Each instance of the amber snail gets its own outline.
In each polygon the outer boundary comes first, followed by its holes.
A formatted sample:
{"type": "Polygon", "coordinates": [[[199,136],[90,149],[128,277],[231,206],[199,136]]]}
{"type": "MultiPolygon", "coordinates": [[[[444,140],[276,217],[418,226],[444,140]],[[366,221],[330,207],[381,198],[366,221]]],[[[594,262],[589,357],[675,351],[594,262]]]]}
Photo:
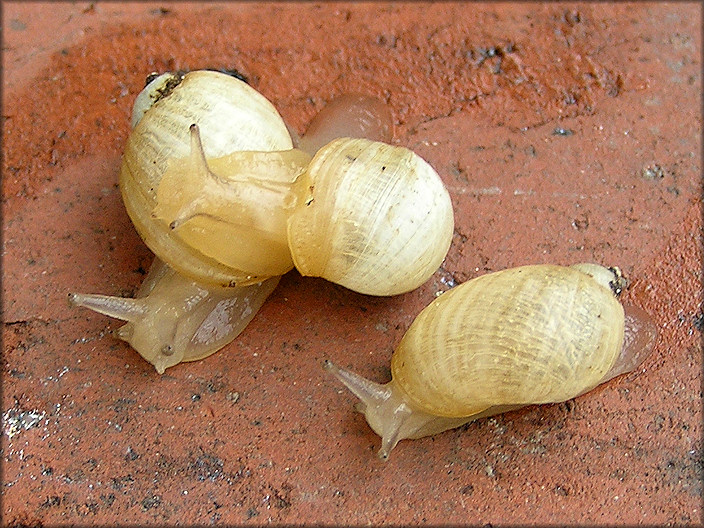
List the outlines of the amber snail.
{"type": "Polygon", "coordinates": [[[642,309],[623,307],[616,297],[626,283],[617,268],[607,268],[594,264],[578,264],[573,266],[533,265],[509,269],[477,277],[442,294],[419,314],[402,339],[391,360],[392,380],[386,384],[377,384],[326,360],[324,366],[361,400],[355,408],[363,413],[372,429],[383,438],[378,457],[386,459],[398,441],[432,435],[471,421],[528,405],[567,401],[619,375],[634,370],[652,350],[657,334],[656,327],[642,309]]]}
{"type": "Polygon", "coordinates": [[[197,71],[184,74],[167,73],[152,80],[137,97],[119,178],[124,205],[142,239],[156,255],[154,267],[135,300],[96,295],[69,294],[70,302],[129,322],[117,332],[161,373],[171,365],[208,356],[239,335],[281,277],[295,265],[303,275],[320,276],[366,295],[391,295],[410,291],[426,281],[440,265],[450,245],[454,225],[451,202],[442,181],[432,167],[412,151],[387,144],[392,132],[391,111],[375,99],[346,95],[316,116],[303,139],[294,137],[272,104],[247,84],[231,76],[213,71],[197,71]]]}

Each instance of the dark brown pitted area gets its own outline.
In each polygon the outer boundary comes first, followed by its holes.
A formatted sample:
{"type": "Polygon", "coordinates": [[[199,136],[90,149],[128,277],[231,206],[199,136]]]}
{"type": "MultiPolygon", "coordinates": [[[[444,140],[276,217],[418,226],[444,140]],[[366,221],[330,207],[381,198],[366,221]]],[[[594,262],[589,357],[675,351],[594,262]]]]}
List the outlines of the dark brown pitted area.
{"type": "Polygon", "coordinates": [[[698,4],[624,3],[502,3],[158,4],[84,3],[3,4],[3,252],[2,505],[6,525],[104,524],[423,523],[697,524],[702,520],[701,306],[701,8],[698,4]],[[153,258],[136,234],[123,208],[116,181],[134,99],[153,70],[235,69],[271,101],[299,134],[326,102],[343,93],[369,94],[389,103],[395,117],[395,142],[416,151],[436,168],[452,196],[456,227],[452,246],[442,268],[420,289],[394,298],[370,298],[323,281],[288,273],[247,329],[230,346],[203,361],[178,365],[160,376],[126,344],[111,335],[120,322],[66,305],[69,290],[133,296],[153,258]],[[621,298],[650,312],[660,331],[659,341],[642,368],[564,404],[525,408],[428,438],[400,442],[387,464],[376,459],[379,439],[352,408],[353,400],[321,366],[325,358],[381,383],[389,380],[389,357],[416,314],[440,292],[483,273],[530,263],[572,264],[583,260],[619,266],[631,282],[621,298]]]}

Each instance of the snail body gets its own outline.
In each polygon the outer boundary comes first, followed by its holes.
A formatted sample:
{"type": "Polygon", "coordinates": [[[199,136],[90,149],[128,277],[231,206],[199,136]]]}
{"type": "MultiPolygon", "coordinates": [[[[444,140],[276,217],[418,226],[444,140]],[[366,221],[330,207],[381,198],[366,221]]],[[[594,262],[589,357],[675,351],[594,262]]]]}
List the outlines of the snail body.
{"type": "Polygon", "coordinates": [[[293,268],[294,260],[301,260],[302,274],[322,276],[363,293],[387,295],[409,291],[428,279],[441,263],[449,247],[453,229],[452,204],[439,176],[425,161],[407,149],[384,144],[392,130],[390,111],[374,99],[362,96],[344,97],[314,119],[306,136],[292,138],[288,128],[271,103],[244,82],[219,72],[199,71],[184,74],[164,74],[151,81],[137,97],[132,116],[133,129],[127,141],[120,174],[120,188],[126,209],[143,241],[158,257],[149,276],[158,278],[153,286],[143,287],[135,300],[96,295],[69,294],[70,302],[129,322],[117,332],[162,373],[168,366],[205,357],[236,337],[274,288],[280,276],[293,268]],[[400,263],[390,260],[388,236],[381,234],[380,225],[395,231],[397,239],[415,244],[413,256],[400,263]],[[220,318],[219,345],[202,346],[198,337],[202,322],[220,318]],[[337,140],[315,151],[322,142],[337,134],[373,138],[337,140]],[[339,236],[329,249],[321,237],[339,236]],[[322,248],[323,263],[315,264],[315,252],[322,248]],[[307,222],[312,213],[318,227],[313,232],[307,222]],[[227,310],[219,302],[231,298],[227,310]],[[207,317],[207,306],[218,313],[207,317]],[[190,328],[192,340],[183,336],[190,328]],[[329,160],[344,161],[335,167],[329,160]],[[346,227],[332,229],[335,222],[346,227]],[[391,265],[378,265],[385,258],[391,265]],[[367,161],[355,163],[353,156],[367,161]]]}
{"type": "Polygon", "coordinates": [[[636,368],[652,349],[656,335],[656,328],[642,311],[629,307],[626,313],[614,293],[623,287],[624,281],[616,271],[593,264],[580,264],[569,267],[538,265],[513,268],[475,278],[441,295],[420,313],[404,336],[391,360],[392,381],[384,385],[372,382],[327,361],[325,367],[362,400],[357,407],[383,442],[378,456],[385,459],[399,440],[432,435],[477,419],[528,405],[566,401],[586,392],[616,376],[636,368]]]}
{"type": "Polygon", "coordinates": [[[389,106],[375,98],[359,94],[350,93],[339,96],[323,107],[310,123],[304,136],[300,138],[293,131],[292,136],[294,146],[312,155],[322,147],[335,139],[342,137],[365,138],[370,140],[388,143],[393,136],[393,117],[389,106]]]}
{"type": "Polygon", "coordinates": [[[272,277],[259,283],[233,288],[224,288],[212,285],[207,286],[183,277],[156,257],[135,298],[127,298],[73,293],[68,297],[72,303],[127,322],[117,330],[117,337],[128,342],[162,375],[167,368],[182,362],[199,360],[210,355],[235,338],[249,323],[279,282],[279,277],[272,277]]]}
{"type": "Polygon", "coordinates": [[[297,149],[268,152],[236,151],[221,157],[206,159],[198,126],[194,124],[190,128],[191,149],[188,158],[172,160],[159,182],[151,218],[152,223],[170,231],[172,236],[193,250],[228,268],[233,274],[234,284],[243,285],[266,277],[280,276],[294,267],[286,236],[287,217],[284,204],[291,187],[310,160],[310,156],[297,149]]]}

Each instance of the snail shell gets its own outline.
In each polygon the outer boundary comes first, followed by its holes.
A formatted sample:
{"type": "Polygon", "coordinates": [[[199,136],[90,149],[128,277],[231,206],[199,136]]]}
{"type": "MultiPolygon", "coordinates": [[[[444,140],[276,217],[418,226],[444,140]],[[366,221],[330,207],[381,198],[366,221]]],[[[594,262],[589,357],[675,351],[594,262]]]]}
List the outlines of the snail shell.
{"type": "Polygon", "coordinates": [[[625,286],[619,271],[592,264],[568,266],[538,265],[513,268],[475,278],[441,295],[420,313],[404,336],[391,360],[392,381],[385,385],[379,385],[327,362],[325,366],[362,400],[358,410],[364,413],[370,425],[382,438],[381,458],[386,458],[399,440],[434,434],[470,421],[527,405],[565,401],[586,392],[613,377],[636,368],[652,349],[656,336],[656,328],[642,311],[630,309],[627,316],[614,293],[625,286]]]}
{"type": "MultiPolygon", "coordinates": [[[[190,126],[195,123],[202,133],[204,155],[210,158],[217,158],[236,151],[284,151],[292,149],[293,144],[284,121],[270,102],[247,84],[229,75],[211,71],[194,71],[181,76],[177,74],[166,74],[154,80],[138,97],[133,113],[134,128],[127,141],[124,153],[119,182],[125,207],[138,232],[149,248],[171,267],[184,276],[205,284],[215,283],[225,286],[255,283],[273,274],[258,274],[232,267],[203,252],[203,246],[195,247],[184,239],[184,235],[199,229],[199,225],[186,225],[180,234],[169,228],[169,224],[154,221],[152,214],[157,202],[157,190],[164,174],[179,160],[188,158],[192,149],[190,126]]],[[[286,261],[279,267],[290,270],[292,262],[284,242],[273,240],[268,248],[272,254],[286,261]]],[[[265,241],[245,238],[252,242],[247,247],[257,254],[265,241]]]]}
{"type": "Polygon", "coordinates": [[[321,277],[361,293],[373,295],[394,295],[415,289],[428,279],[441,264],[449,248],[454,228],[454,219],[449,195],[438,175],[431,166],[411,150],[365,139],[340,138],[326,145],[319,150],[293,187],[294,200],[288,221],[288,241],[295,265],[302,275],[321,277]]]}

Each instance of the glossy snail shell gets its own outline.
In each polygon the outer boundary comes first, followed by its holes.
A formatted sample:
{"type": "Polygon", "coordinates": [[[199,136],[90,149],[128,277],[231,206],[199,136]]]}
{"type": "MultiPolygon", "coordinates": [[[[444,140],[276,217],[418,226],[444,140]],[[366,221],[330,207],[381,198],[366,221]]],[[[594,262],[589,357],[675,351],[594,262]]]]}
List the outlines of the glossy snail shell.
{"type": "MultiPolygon", "coordinates": [[[[193,71],[182,76],[168,73],[152,82],[160,84],[154,89],[147,89],[139,96],[133,112],[134,128],[127,141],[119,181],[125,207],[138,232],[149,248],[180,274],[206,284],[215,283],[226,286],[255,283],[265,278],[251,272],[232,268],[207,255],[187,243],[166,224],[154,221],[152,213],[156,204],[156,193],[164,174],[175,160],[188,158],[191,151],[190,126],[195,123],[201,131],[205,156],[215,158],[237,151],[282,151],[291,149],[293,145],[285,123],[271,103],[247,84],[231,76],[213,71],[193,71]],[[157,96],[156,103],[149,98],[157,96]]],[[[286,248],[275,247],[271,250],[284,255],[292,267],[286,248]]]]}
{"type": "MultiPolygon", "coordinates": [[[[427,162],[408,149],[364,138],[340,137],[319,148],[312,160],[306,152],[293,148],[284,123],[265,99],[239,80],[211,72],[187,74],[168,96],[147,110],[134,129],[127,146],[120,180],[127,209],[148,246],[178,272],[201,282],[215,282],[221,285],[244,285],[285,273],[295,265],[303,275],[319,276],[364,294],[391,295],[410,291],[426,281],[440,265],[450,245],[454,225],[451,200],[439,176],[427,162]],[[223,121],[252,142],[260,126],[268,131],[257,144],[227,143],[219,127],[223,121]],[[224,111],[232,106],[236,107],[231,120],[224,111]],[[215,119],[214,132],[203,128],[215,119]],[[214,84],[211,75],[227,78],[214,84]],[[189,137],[178,136],[175,131],[188,131],[189,137]],[[208,147],[214,136],[217,141],[215,148],[208,147]],[[229,98],[217,99],[220,91],[229,98]],[[212,113],[218,104],[224,110],[212,113]]],[[[371,119],[369,98],[348,97],[331,105],[328,115],[348,112],[346,119],[366,134],[385,136],[387,116],[371,119]]],[[[300,144],[312,146],[351,127],[328,126],[329,121],[312,124],[319,137],[306,134],[300,144]]]]}
{"type": "Polygon", "coordinates": [[[438,416],[455,417],[470,416],[495,405],[534,404],[562,401],[598,384],[618,356],[624,336],[624,310],[610,290],[596,283],[592,277],[574,268],[543,265],[514,268],[481,276],[444,293],[420,313],[404,336],[392,358],[391,371],[397,385],[419,409],[438,416]]]}
{"type": "Polygon", "coordinates": [[[394,295],[412,290],[427,280],[441,264],[450,246],[454,225],[452,207],[448,193],[438,175],[431,166],[411,150],[365,139],[340,138],[326,145],[319,150],[293,187],[295,199],[288,221],[288,241],[296,268],[304,275],[321,277],[361,293],[375,295],[394,295]]]}
{"type": "Polygon", "coordinates": [[[629,311],[628,317],[614,294],[625,285],[619,271],[592,264],[580,264],[569,267],[546,265],[525,266],[480,276],[444,293],[421,312],[406,333],[391,359],[392,381],[385,385],[378,385],[328,362],[325,366],[362,400],[360,407],[370,425],[383,438],[380,456],[385,459],[399,439],[421,437],[455,427],[472,420],[527,405],[565,401],[590,390],[611,378],[635,368],[652,349],[657,331],[642,312],[629,311]]]}

